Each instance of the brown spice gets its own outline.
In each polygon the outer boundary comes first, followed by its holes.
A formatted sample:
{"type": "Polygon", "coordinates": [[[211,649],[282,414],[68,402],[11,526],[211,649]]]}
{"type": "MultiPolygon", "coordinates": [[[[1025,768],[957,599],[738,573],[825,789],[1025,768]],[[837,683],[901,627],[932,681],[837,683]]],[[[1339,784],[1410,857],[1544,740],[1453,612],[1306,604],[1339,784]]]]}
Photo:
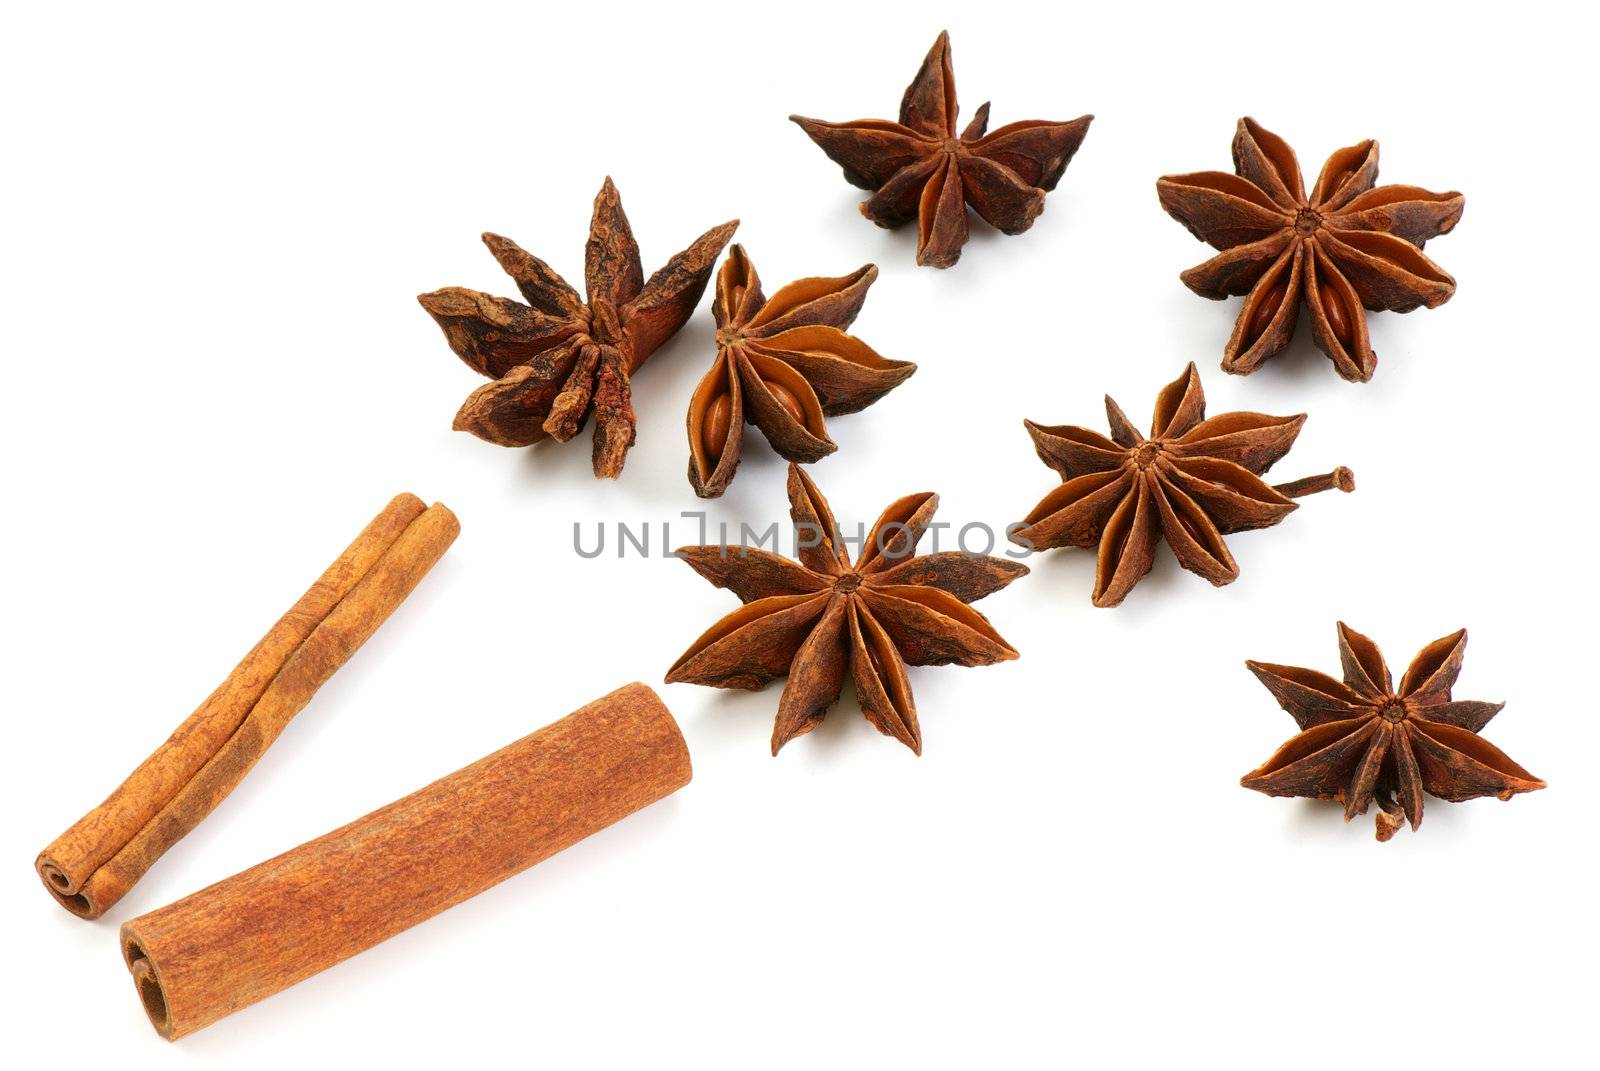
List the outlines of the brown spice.
{"type": "Polygon", "coordinates": [[[1196,293],[1212,299],[1247,295],[1222,358],[1225,371],[1246,375],[1286,347],[1292,338],[1302,302],[1310,310],[1313,340],[1345,379],[1365,382],[1373,375],[1377,358],[1370,346],[1365,309],[1404,312],[1445,303],[1455,292],[1455,280],[1420,251],[1427,240],[1452,229],[1464,210],[1464,198],[1457,192],[1437,193],[1407,185],[1376,186],[1379,146],[1370,139],[1330,155],[1308,195],[1294,151],[1286,142],[1247,117],[1239,121],[1233,147],[1236,174],[1209,172],[1165,176],[1156,183],[1162,206],[1201,240],[1223,252],[1182,274],[1182,281],[1196,293]]]}
{"type": "Polygon", "coordinates": [[[666,681],[756,690],[787,674],[771,743],[774,756],[789,741],[815,728],[841,693],[848,669],[863,713],[871,725],[921,754],[921,735],[906,669],[907,665],[986,665],[1018,657],[985,617],[966,604],[994,593],[1029,571],[1018,562],[954,551],[915,556],[915,548],[937,509],[938,496],[928,492],[904,497],[885,509],[865,540],[859,561],[852,563],[826,500],[802,469],[791,463],[787,485],[796,529],[799,563],[753,547],[705,546],[681,549],[675,553],[716,586],[730,588],[745,604],[708,629],[670,668],[666,681]]]}
{"type": "Polygon", "coordinates": [[[334,831],[170,905],[129,921],[120,929],[123,953],[150,1019],[162,1036],[175,1040],[332,966],[504,880],[684,786],[691,778],[690,759],[680,731],[667,709],[650,688],[635,682],[460,770],[334,831]]]}
{"type": "Polygon", "coordinates": [[[1291,499],[1328,490],[1353,491],[1355,479],[1348,468],[1271,487],[1259,477],[1290,450],[1306,418],[1233,411],[1206,419],[1204,394],[1194,363],[1159,395],[1147,440],[1108,395],[1105,400],[1111,439],[1079,426],[1045,426],[1024,420],[1040,459],[1059,473],[1064,482],[1037,504],[1010,538],[1036,551],[1069,546],[1097,548],[1097,569],[1092,601],[1097,607],[1117,606],[1152,567],[1157,542],[1164,537],[1182,566],[1219,586],[1232,582],[1240,573],[1222,535],[1275,525],[1298,507],[1291,499]]]}
{"type": "Polygon", "coordinates": [[[1338,632],[1343,681],[1309,669],[1250,661],[1246,663],[1302,730],[1260,767],[1242,778],[1241,785],[1269,795],[1334,799],[1345,803],[1345,821],[1364,813],[1377,801],[1376,837],[1387,842],[1407,820],[1414,831],[1422,821],[1424,793],[1452,802],[1492,795],[1504,799],[1547,786],[1478,734],[1505,704],[1454,700],[1450,694],[1461,669],[1467,636],[1464,629],[1430,643],[1413,659],[1396,689],[1380,651],[1371,640],[1340,622],[1338,632]]]}
{"type": "Polygon", "coordinates": [[[737,219],[711,229],[645,281],[638,248],[615,186],[608,176],[595,202],[585,260],[586,301],[544,262],[500,235],[484,233],[483,240],[529,304],[454,286],[418,296],[419,302],[441,327],[453,351],[472,369],[496,381],[475,390],[459,410],[453,426],[501,446],[526,446],[550,437],[562,443],[575,437],[593,415],[593,472],[604,479],[618,477],[635,436],[635,417],[631,402],[631,377],[656,349],[683,326],[701,297],[715,261],[738,225],[737,219]]]}
{"type": "Polygon", "coordinates": [[[390,503],[249,653],[209,698],[100,805],[59,837],[37,857],[36,868],[47,890],[64,908],[84,918],[97,918],[120,899],[156,860],[220,804],[315,693],[381,625],[450,546],[460,529],[455,516],[443,505],[426,506],[412,494],[402,494],[390,503]]]}
{"type": "Polygon", "coordinates": [[[834,124],[795,115],[790,116],[843,171],[847,181],[874,194],[860,205],[862,214],[883,228],[918,220],[917,264],[941,267],[954,266],[968,237],[968,205],[990,224],[1010,236],[1027,231],[1043,209],[1046,192],[1053,190],[1086,134],[1093,117],[1089,114],[1068,122],[1033,120],[1013,123],[987,134],[990,103],[981,105],[964,131],[957,135],[958,106],[947,32],[941,33],[903,97],[897,123],[875,119],[834,124]]]}
{"type": "Polygon", "coordinates": [[[769,300],[762,291],[759,276],[742,247],[734,244],[718,275],[713,309],[718,329],[718,358],[692,395],[687,421],[690,450],[689,480],[700,497],[719,497],[731,482],[741,458],[745,422],[756,425],[779,454],[791,462],[811,463],[837,450],[826,430],[826,417],[856,412],[872,404],[916,371],[913,363],[886,359],[844,330],[855,320],[878,270],[870,264],[843,278],[803,278],[780,289],[769,300]]]}

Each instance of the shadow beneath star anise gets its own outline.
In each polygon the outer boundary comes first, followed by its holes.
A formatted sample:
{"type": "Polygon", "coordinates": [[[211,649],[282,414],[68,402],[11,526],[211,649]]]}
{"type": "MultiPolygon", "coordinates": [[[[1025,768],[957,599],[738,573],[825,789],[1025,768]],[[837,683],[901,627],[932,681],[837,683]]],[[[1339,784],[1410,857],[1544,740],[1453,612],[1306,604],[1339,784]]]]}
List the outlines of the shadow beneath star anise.
{"type": "MultiPolygon", "coordinates": [[[[1347,824],[1343,819],[1343,804],[1335,800],[1297,799],[1281,801],[1292,804],[1289,819],[1284,828],[1286,837],[1300,843],[1345,844],[1376,843],[1375,830],[1376,803],[1372,805],[1366,814],[1354,816],[1347,824]]],[[[1464,819],[1460,809],[1471,804],[1450,804],[1430,796],[1425,799],[1424,821],[1420,829],[1414,833],[1407,824],[1394,834],[1394,841],[1409,840],[1414,836],[1428,836],[1433,844],[1457,838],[1464,819]]],[[[1393,850],[1393,843],[1385,846],[1393,850]]]]}
{"type": "MultiPolygon", "coordinates": [[[[741,458],[734,480],[719,501],[723,511],[734,517],[745,519],[759,533],[774,521],[787,522],[788,506],[785,496],[788,462],[774,451],[762,433],[753,426],[746,426],[741,458]]],[[[780,522],[780,531],[786,526],[780,522]]]]}
{"type": "MultiPolygon", "coordinates": [[[[809,733],[786,744],[782,757],[791,749],[802,749],[808,757],[806,761],[817,763],[836,763],[857,734],[851,722],[864,722],[860,704],[851,681],[847,679],[837,702],[830,707],[823,721],[809,733]]],[[[874,729],[871,734],[876,737],[877,733],[874,729]]]]}
{"type": "Polygon", "coordinates": [[[547,492],[553,488],[578,491],[585,482],[593,480],[589,430],[587,425],[573,441],[562,443],[547,439],[528,447],[516,448],[520,456],[519,475],[547,492]]]}
{"type": "Polygon", "coordinates": [[[918,228],[914,222],[897,228],[881,228],[860,216],[857,211],[857,223],[876,231],[881,245],[881,250],[873,261],[880,264],[887,261],[915,266],[918,234],[918,228]]]}
{"type": "MultiPolygon", "coordinates": [[[[1249,375],[1269,381],[1291,381],[1297,385],[1327,381],[1343,383],[1329,359],[1314,343],[1308,313],[1303,309],[1290,343],[1285,349],[1266,361],[1249,375]]],[[[1237,302],[1226,305],[1220,330],[1216,361],[1220,364],[1221,344],[1227,341],[1238,313],[1237,302]]],[[[1379,342],[1375,325],[1371,325],[1374,347],[1379,342]]]]}
{"type": "Polygon", "coordinates": [[[969,232],[968,240],[963,248],[962,259],[954,268],[958,269],[971,258],[979,264],[988,263],[995,257],[997,248],[1006,243],[1026,240],[1031,231],[1019,236],[1009,236],[991,226],[969,210],[968,216],[969,232]]]}
{"type": "MultiPolygon", "coordinates": [[[[1091,549],[1061,548],[1031,555],[1022,561],[1032,570],[1028,582],[1044,592],[1044,597],[1059,603],[1079,604],[1095,610],[1091,603],[1096,571],[1096,553],[1091,549]]],[[[1182,598],[1190,581],[1204,585],[1204,581],[1185,573],[1164,544],[1157,549],[1152,570],[1132,590],[1121,605],[1099,612],[1122,614],[1133,623],[1160,613],[1162,606],[1182,598]]]]}
{"type": "MultiPolygon", "coordinates": [[[[774,718],[786,679],[781,678],[759,691],[713,689],[703,701],[699,715],[694,719],[691,745],[696,755],[704,751],[755,754],[769,751],[774,718]]],[[[897,747],[866,724],[852,684],[847,680],[838,701],[829,708],[823,720],[816,728],[786,744],[778,758],[795,761],[798,755],[810,756],[803,761],[830,763],[838,762],[839,756],[860,745],[857,735],[869,735],[897,747]]]]}
{"type": "Polygon", "coordinates": [[[1370,817],[1364,819],[1366,826],[1355,828],[1355,819],[1348,826],[1342,819],[1343,805],[1333,800],[1296,798],[1282,801],[1289,805],[1289,818],[1284,827],[1285,836],[1298,842],[1336,843],[1350,841],[1352,832],[1364,832],[1371,837],[1370,817]]]}
{"type": "MultiPolygon", "coordinates": [[[[690,740],[694,755],[706,750],[720,753],[760,752],[768,746],[771,732],[773,706],[778,692],[776,683],[761,691],[695,688],[705,694],[693,723],[693,730],[690,740]]],[[[670,685],[666,698],[670,709],[673,698],[670,685]]]]}
{"type": "MultiPolygon", "coordinates": [[[[868,259],[882,267],[887,264],[915,266],[920,228],[915,220],[894,228],[879,227],[862,216],[858,205],[866,194],[862,191],[839,202],[829,216],[829,223],[843,229],[877,233],[877,243],[859,247],[868,251],[868,259]]],[[[996,247],[1002,242],[1014,240],[994,228],[969,209],[968,214],[968,238],[962,250],[962,259],[945,272],[959,272],[970,260],[985,261],[994,259],[996,247]]],[[[929,273],[939,273],[941,269],[926,268],[929,273]]]]}
{"type": "MultiPolygon", "coordinates": [[[[882,267],[887,263],[918,268],[916,262],[919,228],[915,221],[893,228],[881,228],[860,216],[856,201],[850,201],[848,214],[854,221],[840,221],[841,226],[865,226],[878,232],[881,247],[872,247],[872,261],[882,267]]],[[[922,268],[932,276],[983,270],[983,265],[993,262],[1002,243],[1017,240],[995,229],[969,210],[968,215],[968,238],[961,251],[961,258],[948,269],[922,268]]]]}
{"type": "Polygon", "coordinates": [[[695,387],[714,362],[718,349],[715,336],[715,323],[710,307],[716,279],[714,273],[706,293],[684,326],[663,344],[632,377],[634,388],[632,401],[640,427],[640,442],[653,452],[671,454],[677,468],[682,469],[688,460],[688,447],[684,427],[690,397],[695,387]]]}

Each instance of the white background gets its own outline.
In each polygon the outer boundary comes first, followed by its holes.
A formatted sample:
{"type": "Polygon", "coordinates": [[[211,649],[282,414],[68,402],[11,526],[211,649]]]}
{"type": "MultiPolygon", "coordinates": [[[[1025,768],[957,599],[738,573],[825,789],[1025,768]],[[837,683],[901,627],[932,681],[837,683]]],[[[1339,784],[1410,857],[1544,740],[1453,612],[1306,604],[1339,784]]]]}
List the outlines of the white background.
{"type": "MultiPolygon", "coordinates": [[[[276,1068],[356,1052],[378,1064],[821,1066],[879,1061],[1125,1064],[1208,1055],[1247,1065],[1557,1065],[1593,1057],[1595,752],[1592,508],[1594,161],[1587,34],[1537,3],[1489,19],[1456,5],[735,5],[714,9],[438,5],[339,12],[321,6],[16,8],[0,39],[4,137],[3,627],[5,1047],[28,1065],[276,1068]],[[510,452],[450,430],[451,414],[480,380],[453,356],[413,295],[451,283],[514,295],[476,235],[504,232],[577,281],[592,197],[606,173],[618,182],[648,269],[729,216],[772,291],[793,277],[882,268],[854,332],[920,372],[870,410],[830,423],[840,451],[811,470],[847,526],[911,491],[939,490],[944,522],[1015,521],[1055,483],[1022,432],[1022,417],[1100,427],[1106,390],[1143,423],[1157,389],[1196,359],[1213,408],[1312,414],[1279,480],[1351,465],[1359,491],[1314,497],[1280,527],[1231,539],[1243,577],[1219,590],[1180,570],[1168,554],[1119,610],[1091,607],[1092,554],[1060,550],[980,607],[1023,655],[999,668],[912,670],[926,746],[921,759],[866,725],[848,691],[821,729],[769,757],[777,696],[658,684],[676,655],[736,600],[660,554],[659,524],[701,506],[684,479],[686,399],[714,354],[708,302],[635,380],[640,437],[618,482],[591,479],[588,440],[510,452]],[[369,811],[634,678],[658,686],[690,742],[696,779],[675,797],[368,953],[170,1047],[149,1028],[117,954],[116,925],[369,811]],[[1465,192],[1463,223],[1427,249],[1460,283],[1444,308],[1371,320],[1380,366],[1370,385],[1343,383],[1307,337],[1248,380],[1216,368],[1238,304],[1201,301],[1176,276],[1209,254],[1157,206],[1160,174],[1227,167],[1235,118],[1248,112],[1288,139],[1311,174],[1334,148],[1380,138],[1383,180],[1465,192]],[[208,691],[378,508],[401,489],[452,505],[464,534],[423,586],[310,705],[236,792],[98,924],[54,907],[29,869],[36,851],[105,795],[208,691]],[[1269,799],[1237,786],[1295,727],[1241,664],[1248,657],[1335,670],[1337,618],[1373,635],[1399,669],[1422,643],[1466,625],[1473,636],[1457,695],[1510,702],[1485,734],[1552,787],[1510,802],[1430,803],[1422,829],[1381,845],[1333,804],[1269,799]],[[1032,231],[1007,239],[979,223],[956,269],[916,268],[913,231],[882,232],[857,215],[858,192],[785,116],[890,117],[930,42],[948,25],[964,115],[992,97],[995,120],[1098,118],[1032,231]],[[578,559],[573,524],[651,523],[653,557],[578,559]]],[[[783,519],[783,465],[757,436],[713,523],[783,519]]]]}

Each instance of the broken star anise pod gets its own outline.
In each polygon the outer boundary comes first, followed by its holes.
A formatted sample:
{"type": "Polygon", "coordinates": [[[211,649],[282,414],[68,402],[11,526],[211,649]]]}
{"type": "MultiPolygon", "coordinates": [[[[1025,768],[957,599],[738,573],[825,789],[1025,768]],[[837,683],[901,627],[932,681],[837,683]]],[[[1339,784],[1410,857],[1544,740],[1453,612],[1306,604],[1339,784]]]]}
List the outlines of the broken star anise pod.
{"type": "Polygon", "coordinates": [[[719,497],[733,478],[741,457],[745,423],[756,425],[779,455],[791,462],[813,463],[838,448],[826,433],[825,417],[856,412],[876,401],[916,371],[913,363],[886,359],[843,329],[853,322],[878,271],[870,264],[843,278],[803,278],[780,289],[769,299],[763,294],[756,270],[741,246],[735,244],[718,274],[713,309],[717,326],[718,357],[691,397],[687,423],[690,448],[689,479],[698,496],[719,497]]]}
{"type": "Polygon", "coordinates": [[[1547,786],[1478,734],[1505,704],[1452,699],[1451,691],[1461,670],[1467,634],[1463,629],[1425,646],[1412,661],[1396,689],[1377,645],[1341,622],[1337,626],[1343,681],[1310,669],[1248,661],[1247,665],[1302,729],[1260,767],[1241,778],[1242,786],[1271,795],[1332,799],[1344,802],[1346,822],[1377,801],[1376,832],[1378,841],[1387,841],[1405,821],[1415,830],[1422,822],[1424,793],[1452,802],[1493,795],[1502,800],[1547,786]]]}
{"type": "Polygon", "coordinates": [[[593,415],[593,470],[597,477],[617,477],[636,435],[630,377],[653,353],[685,323],[703,293],[715,261],[739,223],[735,220],[711,229],[645,280],[638,248],[615,187],[608,176],[596,198],[585,255],[586,301],[544,262],[498,234],[484,233],[483,240],[528,304],[454,286],[418,296],[418,300],[440,325],[453,351],[474,370],[495,380],[472,393],[458,412],[453,426],[501,446],[525,446],[551,437],[562,443],[573,438],[593,415]]]}
{"type": "Polygon", "coordinates": [[[917,264],[945,268],[955,264],[968,237],[967,205],[1000,231],[1012,235],[1026,231],[1043,209],[1046,192],[1053,190],[1084,137],[1093,117],[1086,115],[1068,122],[1035,120],[1012,123],[987,134],[990,103],[981,105],[964,131],[957,135],[957,100],[947,31],[941,33],[903,97],[898,122],[871,120],[835,123],[790,116],[843,171],[847,181],[874,194],[860,205],[862,214],[882,227],[892,228],[918,220],[917,264]]]}
{"type": "Polygon", "coordinates": [[[1421,306],[1436,307],[1454,295],[1455,280],[1420,250],[1427,240],[1452,229],[1462,214],[1465,199],[1458,192],[1438,193],[1407,185],[1376,186],[1379,146],[1370,139],[1330,155],[1308,196],[1295,154],[1288,144],[1249,118],[1240,119],[1232,147],[1236,174],[1215,171],[1162,177],[1156,185],[1163,208],[1201,240],[1223,252],[1182,274],[1180,279],[1197,294],[1211,299],[1247,295],[1223,354],[1223,369],[1245,375],[1288,346],[1303,302],[1310,312],[1313,339],[1344,379],[1363,382],[1372,378],[1377,358],[1370,345],[1365,310],[1407,312],[1421,306]]]}
{"type": "Polygon", "coordinates": [[[1104,399],[1112,438],[1078,426],[1044,426],[1024,420],[1040,459],[1059,473],[1064,482],[1044,498],[1010,534],[1013,540],[1036,551],[1066,546],[1098,547],[1093,602],[1098,607],[1116,606],[1152,567],[1157,542],[1164,537],[1182,566],[1220,587],[1236,579],[1239,571],[1222,535],[1275,525],[1298,507],[1293,498],[1336,488],[1346,492],[1354,489],[1353,475],[1347,468],[1273,487],[1259,477],[1291,449],[1306,416],[1279,417],[1250,412],[1230,412],[1206,419],[1204,395],[1194,363],[1157,398],[1149,439],[1140,434],[1113,399],[1104,399]]]}
{"type": "Polygon", "coordinates": [[[799,563],[755,547],[699,546],[675,552],[711,583],[732,590],[745,604],[712,626],[671,666],[665,681],[754,690],[787,675],[774,726],[772,752],[815,727],[839,697],[848,671],[865,717],[876,728],[921,754],[921,737],[906,666],[987,665],[1018,657],[985,617],[967,604],[999,590],[1029,570],[1018,562],[955,551],[916,556],[915,548],[937,509],[937,494],[913,494],[891,504],[878,519],[853,564],[825,498],[800,467],[790,464],[788,485],[799,563]]]}

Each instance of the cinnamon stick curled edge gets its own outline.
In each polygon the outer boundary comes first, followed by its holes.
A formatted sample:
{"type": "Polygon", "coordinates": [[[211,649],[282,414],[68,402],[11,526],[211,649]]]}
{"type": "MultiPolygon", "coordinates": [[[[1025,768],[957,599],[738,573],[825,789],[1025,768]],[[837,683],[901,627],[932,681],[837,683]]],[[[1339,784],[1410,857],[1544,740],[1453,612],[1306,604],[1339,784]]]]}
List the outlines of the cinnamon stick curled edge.
{"type": "Polygon", "coordinates": [[[95,919],[120,900],[157,859],[208,815],[231,792],[292,719],[409,594],[453,542],[460,529],[454,514],[440,503],[427,508],[414,494],[395,497],[235,668],[225,681],[102,803],[55,840],[37,857],[36,868],[47,890],[68,912],[95,919]]]}
{"type": "Polygon", "coordinates": [[[451,907],[677,790],[691,780],[690,760],[682,735],[668,710],[650,688],[634,682],[528,736],[369,815],[165,907],[131,920],[120,929],[123,955],[149,1019],[163,1036],[174,1040],[309,977],[451,907]]]}

